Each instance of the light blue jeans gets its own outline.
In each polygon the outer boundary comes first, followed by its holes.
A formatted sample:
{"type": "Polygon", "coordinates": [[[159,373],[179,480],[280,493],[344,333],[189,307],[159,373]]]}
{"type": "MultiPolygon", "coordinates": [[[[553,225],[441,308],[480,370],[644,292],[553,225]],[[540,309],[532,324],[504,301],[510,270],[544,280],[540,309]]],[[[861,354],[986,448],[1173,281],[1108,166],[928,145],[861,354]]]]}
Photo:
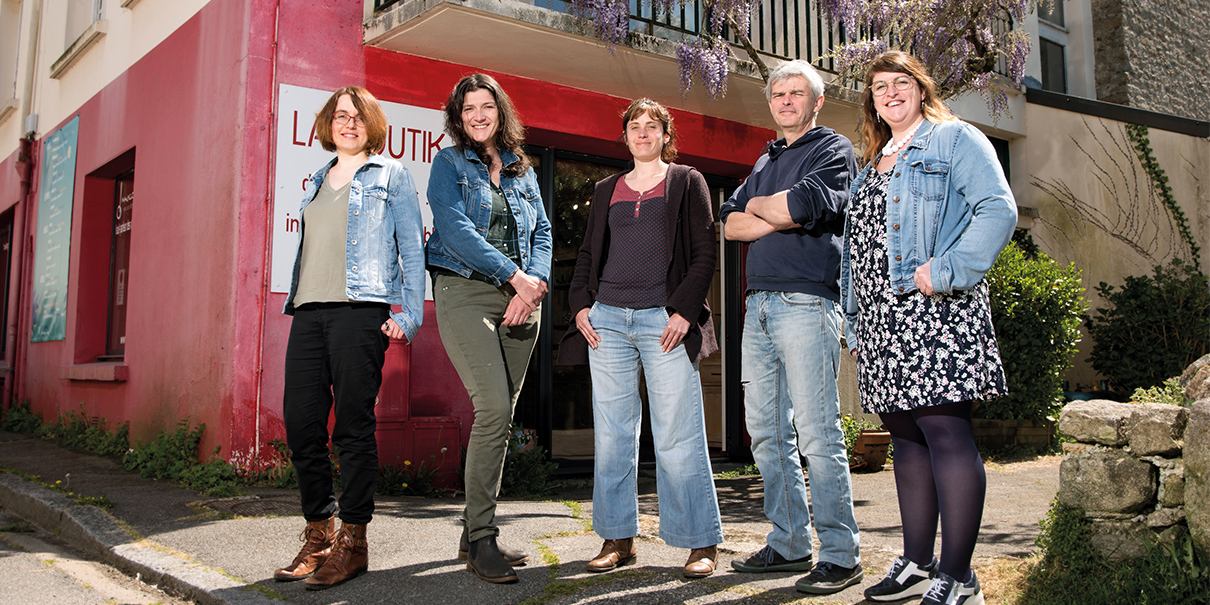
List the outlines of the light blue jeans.
{"type": "Polygon", "coordinates": [[[669,545],[680,548],[702,548],[723,542],[721,521],[707,448],[700,379],[697,364],[690,362],[682,343],[668,353],[661,352],[660,337],[670,317],[663,308],[627,309],[596,303],[590,310],[589,321],[601,340],[597,348],[589,350],[594,410],[595,464],[593,504],[593,528],[602,539],[623,539],[639,535],[637,492],[638,453],[642,412],[639,388],[640,368],[646,377],[651,424],[656,451],[660,536],[669,545]]]}
{"type": "Polygon", "coordinates": [[[854,515],[850,475],[840,419],[838,386],[841,316],[835,302],[813,295],[789,292],[755,291],[748,296],[742,343],[742,369],[747,428],[751,438],[751,449],[764,483],[764,511],[774,526],[766,542],[786,559],[799,559],[812,553],[811,512],[821,545],[817,560],[852,568],[860,562],[858,527],[854,515]],[[806,458],[811,491],[810,510],[799,453],[806,458]]]}

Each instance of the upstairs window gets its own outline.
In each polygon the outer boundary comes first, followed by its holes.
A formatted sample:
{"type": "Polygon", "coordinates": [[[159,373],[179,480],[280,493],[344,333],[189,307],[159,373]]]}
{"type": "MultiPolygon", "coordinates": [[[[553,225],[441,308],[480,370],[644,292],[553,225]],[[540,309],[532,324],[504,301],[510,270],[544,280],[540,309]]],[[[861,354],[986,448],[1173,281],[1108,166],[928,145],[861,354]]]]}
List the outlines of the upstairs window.
{"type": "Polygon", "coordinates": [[[1039,41],[1039,51],[1042,71],[1041,75],[1042,89],[1060,93],[1067,93],[1067,87],[1066,48],[1060,44],[1042,37],[1039,41]]]}
{"type": "Polygon", "coordinates": [[[66,37],[66,45],[69,46],[77,40],[88,28],[94,22],[102,19],[103,0],[67,0],[66,37]]]}

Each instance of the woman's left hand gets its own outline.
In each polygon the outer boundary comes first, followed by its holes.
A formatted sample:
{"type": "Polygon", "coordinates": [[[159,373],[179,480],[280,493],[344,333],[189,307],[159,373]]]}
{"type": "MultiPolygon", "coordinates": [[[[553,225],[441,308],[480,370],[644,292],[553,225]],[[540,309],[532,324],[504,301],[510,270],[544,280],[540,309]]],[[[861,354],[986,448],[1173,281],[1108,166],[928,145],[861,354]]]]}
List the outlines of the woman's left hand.
{"type": "Polygon", "coordinates": [[[917,268],[914,273],[914,280],[918,290],[927,296],[931,296],[935,293],[933,287],[931,279],[931,259],[917,268]]]}
{"type": "Polygon", "coordinates": [[[662,351],[666,353],[671,351],[677,347],[687,333],[690,326],[689,322],[678,313],[673,313],[670,317],[664,331],[661,336],[660,343],[662,351]]]}
{"type": "Polygon", "coordinates": [[[388,319],[380,328],[383,333],[393,339],[401,340],[405,338],[405,333],[392,319],[388,319]]]}

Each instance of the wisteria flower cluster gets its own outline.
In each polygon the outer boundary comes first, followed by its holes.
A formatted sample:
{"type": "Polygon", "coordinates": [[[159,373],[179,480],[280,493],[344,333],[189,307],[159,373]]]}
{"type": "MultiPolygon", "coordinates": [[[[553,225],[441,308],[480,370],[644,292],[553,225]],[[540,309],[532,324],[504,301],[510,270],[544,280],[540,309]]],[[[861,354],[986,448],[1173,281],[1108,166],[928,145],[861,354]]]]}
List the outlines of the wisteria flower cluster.
{"type": "Polygon", "coordinates": [[[938,93],[943,99],[977,91],[984,99],[994,118],[1007,113],[1007,96],[993,76],[1002,59],[1011,82],[1018,87],[1024,75],[1024,64],[1032,46],[1027,34],[1011,24],[1018,23],[1039,6],[1056,0],[818,0],[820,7],[833,23],[842,24],[848,39],[831,54],[843,82],[861,81],[874,57],[885,49],[899,49],[911,53],[921,60],[938,85],[938,93]]]}

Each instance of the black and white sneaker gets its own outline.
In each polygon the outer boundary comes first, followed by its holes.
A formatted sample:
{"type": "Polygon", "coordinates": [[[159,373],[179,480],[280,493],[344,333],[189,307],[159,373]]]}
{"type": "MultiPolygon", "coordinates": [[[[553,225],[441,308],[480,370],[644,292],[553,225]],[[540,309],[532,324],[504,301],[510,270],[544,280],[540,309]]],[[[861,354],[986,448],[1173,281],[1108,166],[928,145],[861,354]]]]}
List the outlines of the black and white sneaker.
{"type": "Polygon", "coordinates": [[[920,605],[984,605],[985,601],[977,578],[972,569],[970,581],[964,583],[960,582],[947,574],[939,572],[925,593],[920,605]]]}
{"type": "Polygon", "coordinates": [[[795,589],[800,592],[825,595],[839,592],[850,586],[860,583],[865,575],[860,564],[850,568],[843,567],[829,562],[819,562],[809,574],[796,582],[795,589]]]}
{"type": "Polygon", "coordinates": [[[733,559],[731,565],[734,570],[747,573],[783,572],[790,571],[807,571],[811,569],[813,557],[809,554],[805,557],[793,560],[786,559],[770,546],[767,545],[744,560],[733,559]]]}
{"type": "Polygon", "coordinates": [[[868,588],[864,592],[864,596],[867,600],[876,601],[894,601],[924,594],[929,587],[931,579],[935,576],[938,562],[935,556],[928,565],[922,567],[901,555],[892,564],[885,577],[877,584],[868,588]]]}

